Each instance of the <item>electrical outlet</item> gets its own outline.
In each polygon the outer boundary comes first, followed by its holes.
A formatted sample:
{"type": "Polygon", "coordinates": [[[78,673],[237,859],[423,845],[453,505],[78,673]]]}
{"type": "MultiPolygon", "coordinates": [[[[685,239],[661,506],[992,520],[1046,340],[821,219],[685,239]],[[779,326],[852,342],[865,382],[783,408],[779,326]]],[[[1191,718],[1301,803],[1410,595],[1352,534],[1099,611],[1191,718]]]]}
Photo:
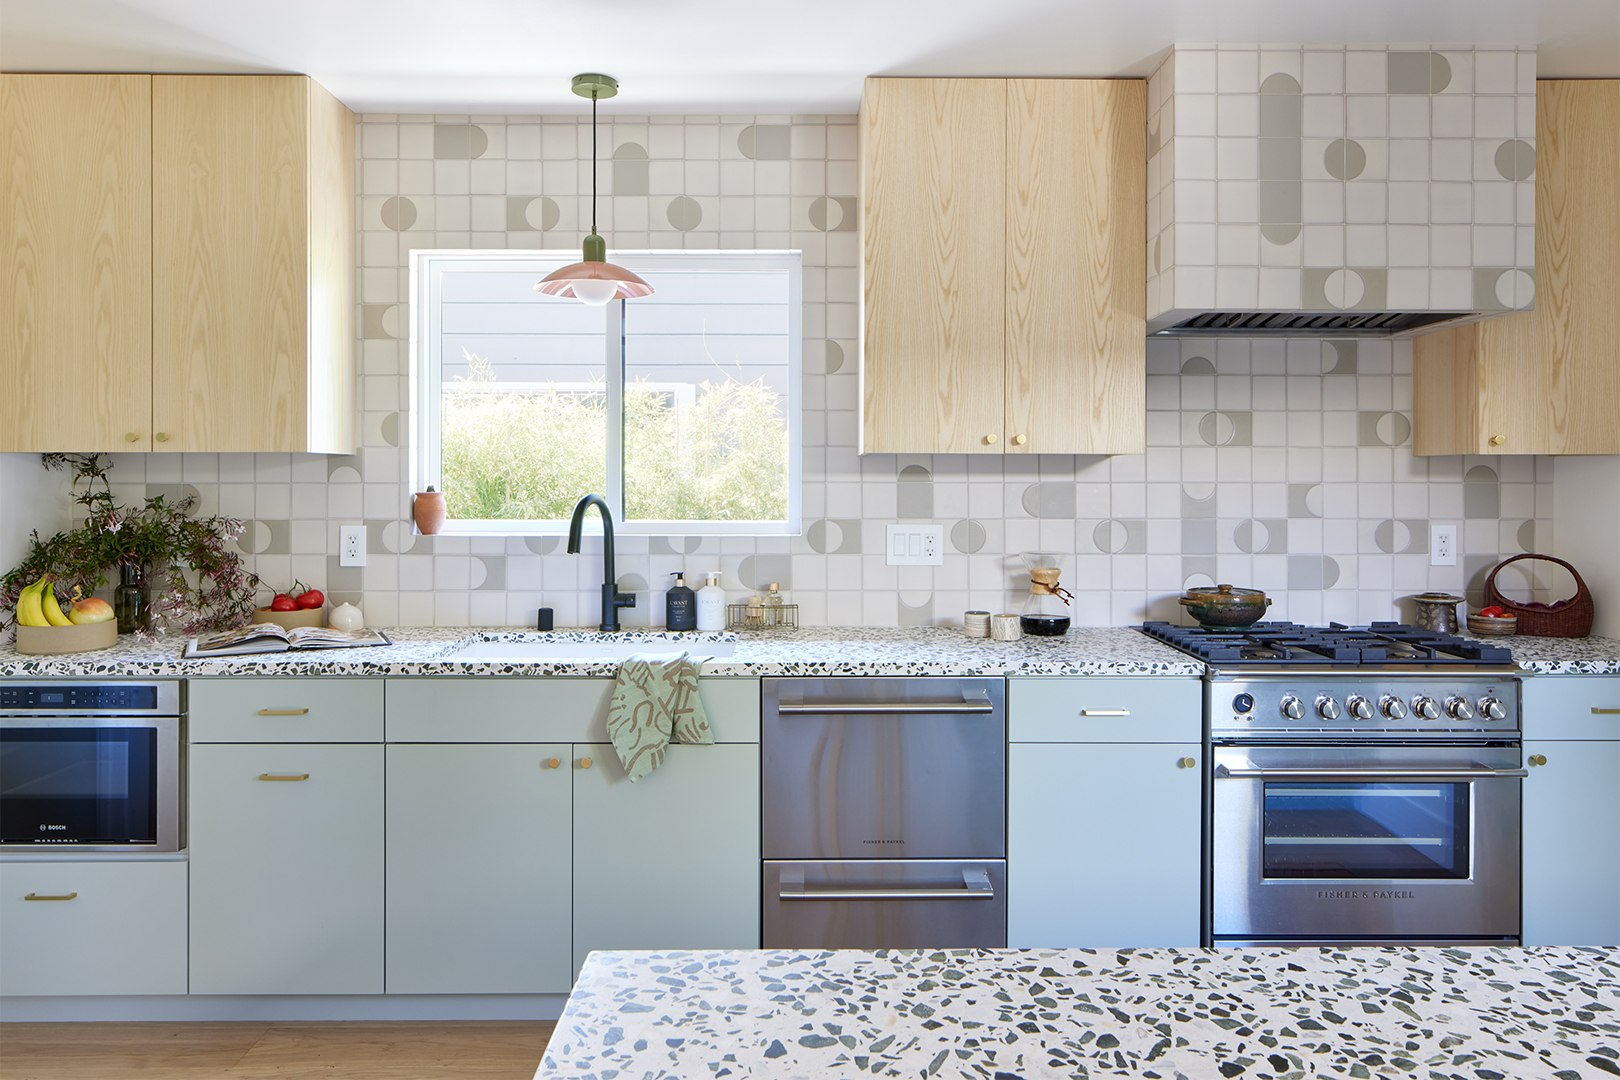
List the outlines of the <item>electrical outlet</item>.
{"type": "Polygon", "coordinates": [[[367,529],[365,525],[340,525],[340,558],[339,565],[345,567],[362,567],[366,565],[367,529]]]}
{"type": "Polygon", "coordinates": [[[1431,566],[1457,566],[1457,527],[1453,525],[1437,525],[1431,525],[1431,566]]]}
{"type": "Polygon", "coordinates": [[[943,525],[888,524],[886,528],[886,556],[888,565],[943,565],[943,525]]]}

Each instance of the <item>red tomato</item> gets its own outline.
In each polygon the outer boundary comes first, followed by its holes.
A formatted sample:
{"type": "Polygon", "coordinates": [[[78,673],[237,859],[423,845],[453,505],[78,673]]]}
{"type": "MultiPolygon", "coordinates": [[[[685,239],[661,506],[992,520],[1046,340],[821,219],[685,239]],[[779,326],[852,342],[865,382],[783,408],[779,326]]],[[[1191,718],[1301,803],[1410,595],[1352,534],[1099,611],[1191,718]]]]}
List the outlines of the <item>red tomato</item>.
{"type": "Polygon", "coordinates": [[[280,612],[292,611],[297,610],[298,604],[291,596],[284,594],[279,594],[272,601],[270,605],[270,610],[280,612]]]}
{"type": "Polygon", "coordinates": [[[1499,618],[1507,616],[1505,610],[1498,606],[1493,605],[1480,610],[1477,614],[1483,617],[1499,618]]]}
{"type": "Polygon", "coordinates": [[[318,609],[324,604],[324,595],[320,590],[310,589],[297,597],[296,601],[297,607],[304,609],[318,609]]]}

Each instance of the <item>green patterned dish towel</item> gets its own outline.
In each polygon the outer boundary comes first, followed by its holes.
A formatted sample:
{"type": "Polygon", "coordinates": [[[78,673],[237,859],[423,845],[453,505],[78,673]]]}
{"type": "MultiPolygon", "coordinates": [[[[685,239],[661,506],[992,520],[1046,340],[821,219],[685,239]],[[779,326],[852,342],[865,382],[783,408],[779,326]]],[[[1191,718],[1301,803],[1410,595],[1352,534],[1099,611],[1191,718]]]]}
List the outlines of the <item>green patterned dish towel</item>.
{"type": "Polygon", "coordinates": [[[619,667],[607,719],[607,733],[630,780],[635,782],[661,766],[670,741],[692,744],[713,744],[714,736],[699,696],[698,669],[685,652],[673,654],[636,654],[625,659],[619,667]]]}

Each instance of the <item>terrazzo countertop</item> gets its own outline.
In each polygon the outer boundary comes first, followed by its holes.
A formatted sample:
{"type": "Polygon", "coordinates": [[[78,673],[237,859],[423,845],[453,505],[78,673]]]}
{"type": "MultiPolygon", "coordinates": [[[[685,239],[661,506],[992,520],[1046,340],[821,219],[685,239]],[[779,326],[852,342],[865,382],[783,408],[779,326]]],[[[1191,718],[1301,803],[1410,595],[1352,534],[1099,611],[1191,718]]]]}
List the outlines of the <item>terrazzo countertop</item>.
{"type": "Polygon", "coordinates": [[[1121,1076],[1174,1080],[1422,1077],[1428,1080],[1588,1080],[1620,1073],[1620,950],[1588,948],[1413,948],[877,951],[595,952],[589,956],[544,1054],[535,1080],[724,1077],[816,1078],[866,1076],[995,1080],[1121,1076]]]}
{"type": "MultiPolygon", "coordinates": [[[[1204,665],[1130,628],[1076,628],[1059,638],[1028,638],[1008,643],[966,638],[961,631],[939,628],[859,628],[815,627],[780,636],[632,631],[610,637],[645,643],[647,652],[686,650],[698,657],[716,642],[734,643],[734,655],[703,662],[704,676],[1161,675],[1201,677],[1204,665]]],[[[403,628],[383,630],[395,644],[361,649],[337,649],[180,661],[183,638],[140,640],[126,634],[114,648],[93,653],[58,656],[23,656],[8,642],[0,647],[0,677],[35,676],[196,677],[222,675],[550,675],[611,677],[617,671],[617,659],[582,658],[557,661],[501,658],[473,659],[448,655],[474,642],[594,641],[607,637],[594,631],[564,631],[548,635],[482,628],[403,628]]]]}
{"type": "Polygon", "coordinates": [[[1569,638],[1511,636],[1504,638],[1481,639],[1507,647],[1520,667],[1528,673],[1559,675],[1620,675],[1620,639],[1603,637],[1569,638]]]}

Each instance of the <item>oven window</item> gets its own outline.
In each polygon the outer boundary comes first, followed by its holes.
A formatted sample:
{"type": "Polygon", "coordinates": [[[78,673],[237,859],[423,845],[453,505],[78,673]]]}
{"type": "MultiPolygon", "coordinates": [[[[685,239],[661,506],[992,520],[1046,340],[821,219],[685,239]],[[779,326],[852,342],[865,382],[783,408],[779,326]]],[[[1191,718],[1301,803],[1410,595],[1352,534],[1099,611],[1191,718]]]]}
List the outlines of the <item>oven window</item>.
{"type": "Polygon", "coordinates": [[[1262,845],[1264,878],[1439,879],[1466,879],[1469,875],[1468,831],[1470,786],[1466,783],[1265,783],[1262,845]]]}

